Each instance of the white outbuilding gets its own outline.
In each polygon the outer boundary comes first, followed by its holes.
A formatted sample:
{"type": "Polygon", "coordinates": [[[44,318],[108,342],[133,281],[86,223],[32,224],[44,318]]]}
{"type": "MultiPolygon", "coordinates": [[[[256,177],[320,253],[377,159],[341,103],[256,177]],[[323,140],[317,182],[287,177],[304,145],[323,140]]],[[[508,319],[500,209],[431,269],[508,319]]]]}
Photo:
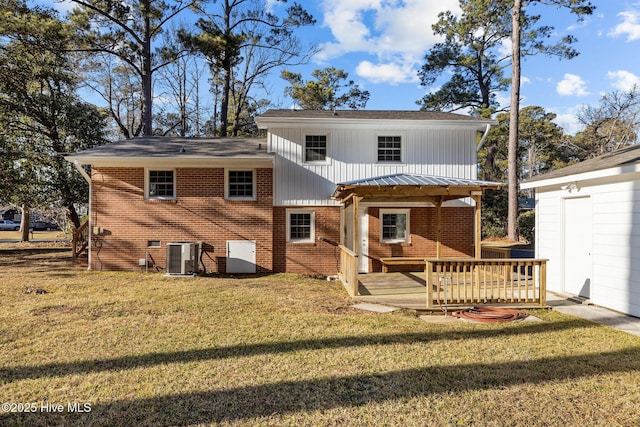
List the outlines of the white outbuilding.
{"type": "Polygon", "coordinates": [[[547,290],[588,298],[592,303],[621,312],[640,317],[640,146],[633,146],[541,175],[521,184],[521,189],[535,189],[536,211],[535,234],[536,257],[549,259],[547,266],[547,290]]]}

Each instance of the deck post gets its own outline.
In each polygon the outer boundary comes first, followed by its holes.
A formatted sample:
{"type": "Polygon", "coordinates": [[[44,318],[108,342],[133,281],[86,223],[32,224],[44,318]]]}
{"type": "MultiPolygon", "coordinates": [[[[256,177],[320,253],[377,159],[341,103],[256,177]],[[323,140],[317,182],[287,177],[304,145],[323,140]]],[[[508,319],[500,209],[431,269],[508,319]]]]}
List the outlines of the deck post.
{"type": "Polygon", "coordinates": [[[540,271],[539,275],[540,277],[539,290],[540,296],[539,294],[540,306],[546,306],[546,278],[547,274],[546,273],[546,260],[542,260],[540,266],[540,271]]]}
{"type": "Polygon", "coordinates": [[[475,258],[480,260],[481,256],[481,209],[482,191],[472,191],[471,194],[472,199],[475,201],[475,243],[475,258]]]}
{"type": "Polygon", "coordinates": [[[436,217],[436,258],[439,259],[441,258],[441,233],[442,225],[441,210],[443,202],[443,198],[441,195],[436,202],[436,210],[437,208],[436,217]]]}
{"type": "Polygon", "coordinates": [[[352,249],[355,254],[359,255],[359,225],[358,220],[359,212],[359,202],[363,197],[354,196],[353,199],[353,247],[352,249]]]}
{"type": "Polygon", "coordinates": [[[433,285],[432,281],[433,275],[432,276],[433,265],[430,261],[426,261],[425,266],[425,273],[426,295],[426,307],[429,309],[433,308],[433,285]]]}
{"type": "Polygon", "coordinates": [[[340,204],[340,239],[339,244],[345,246],[346,241],[345,222],[345,204],[344,202],[340,204]]]}

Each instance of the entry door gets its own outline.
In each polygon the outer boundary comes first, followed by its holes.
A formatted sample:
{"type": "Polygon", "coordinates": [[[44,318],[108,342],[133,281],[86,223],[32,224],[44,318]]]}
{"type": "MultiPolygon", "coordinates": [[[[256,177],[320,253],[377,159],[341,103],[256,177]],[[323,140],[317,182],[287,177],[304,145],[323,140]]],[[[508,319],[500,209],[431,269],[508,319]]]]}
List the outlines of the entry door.
{"type": "Polygon", "coordinates": [[[358,224],[359,228],[358,233],[359,242],[358,253],[359,254],[358,261],[358,273],[368,273],[369,268],[368,257],[368,212],[366,207],[360,207],[358,214],[358,224]]]}
{"type": "Polygon", "coordinates": [[[244,240],[234,240],[232,241],[227,241],[227,258],[226,273],[256,273],[256,241],[244,240]]]}
{"type": "Polygon", "coordinates": [[[592,209],[590,197],[564,199],[564,291],[569,294],[589,298],[590,293],[592,266],[591,262],[592,244],[592,209]]]}

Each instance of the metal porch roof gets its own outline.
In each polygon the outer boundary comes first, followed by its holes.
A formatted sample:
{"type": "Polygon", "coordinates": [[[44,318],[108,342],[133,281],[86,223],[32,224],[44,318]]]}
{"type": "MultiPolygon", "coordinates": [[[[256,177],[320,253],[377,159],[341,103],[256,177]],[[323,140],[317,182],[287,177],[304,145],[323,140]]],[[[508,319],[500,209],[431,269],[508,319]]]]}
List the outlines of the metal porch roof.
{"type": "Polygon", "coordinates": [[[460,178],[442,177],[426,175],[412,174],[394,174],[390,175],[361,179],[337,184],[340,186],[395,186],[403,185],[418,186],[467,186],[498,187],[502,185],[501,183],[479,180],[460,178]]]}
{"type": "Polygon", "coordinates": [[[410,198],[419,199],[446,200],[457,199],[476,195],[486,189],[496,189],[500,187],[501,183],[472,179],[447,177],[413,174],[404,174],[400,173],[351,181],[338,184],[331,198],[345,200],[354,195],[369,198],[387,199],[410,198]]]}

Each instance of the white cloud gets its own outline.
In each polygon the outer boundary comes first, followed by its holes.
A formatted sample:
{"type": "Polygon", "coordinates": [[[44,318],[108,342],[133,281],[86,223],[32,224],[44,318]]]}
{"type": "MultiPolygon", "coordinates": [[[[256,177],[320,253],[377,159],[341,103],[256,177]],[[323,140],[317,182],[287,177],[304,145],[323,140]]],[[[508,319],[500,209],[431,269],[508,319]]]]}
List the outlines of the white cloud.
{"type": "Polygon", "coordinates": [[[614,71],[607,72],[607,78],[612,81],[612,86],[617,89],[624,90],[630,90],[635,86],[640,87],[640,77],[628,71],[624,70],[618,70],[614,71]]]}
{"type": "Polygon", "coordinates": [[[507,57],[512,55],[512,50],[513,48],[511,39],[507,39],[503,40],[500,47],[498,51],[503,57],[507,57]]]}
{"type": "Polygon", "coordinates": [[[70,11],[74,8],[78,6],[77,4],[69,0],[43,0],[38,3],[56,10],[62,15],[64,15],[70,11]]]}
{"type": "Polygon", "coordinates": [[[561,114],[557,114],[553,122],[564,129],[565,133],[573,135],[583,130],[584,126],[580,122],[577,117],[575,112],[568,112],[561,114]]]}
{"type": "Polygon", "coordinates": [[[556,88],[557,93],[562,96],[585,96],[589,94],[586,89],[586,83],[580,76],[572,74],[567,73],[561,81],[557,83],[556,88]]]}
{"type": "Polygon", "coordinates": [[[357,75],[374,83],[388,83],[393,85],[396,84],[410,82],[417,82],[418,80],[414,69],[410,67],[403,67],[402,65],[394,63],[378,64],[374,64],[369,61],[361,61],[356,68],[356,73],[357,75]]]}
{"type": "Polygon", "coordinates": [[[436,22],[441,11],[449,10],[458,11],[458,0],[325,0],[322,7],[324,12],[324,25],[330,28],[335,41],[323,45],[323,51],[315,58],[321,62],[328,62],[333,58],[350,53],[366,53],[377,58],[377,64],[367,61],[360,63],[357,74],[372,81],[397,83],[416,81],[416,71],[423,61],[427,51],[438,39],[433,33],[431,26],[436,22]],[[390,73],[395,69],[399,74],[390,73]]]}
{"type": "Polygon", "coordinates": [[[626,36],[628,42],[640,39],[640,11],[636,10],[628,10],[628,11],[619,12],[618,16],[622,18],[622,22],[615,27],[608,35],[615,36],[627,35],[626,36]]]}

